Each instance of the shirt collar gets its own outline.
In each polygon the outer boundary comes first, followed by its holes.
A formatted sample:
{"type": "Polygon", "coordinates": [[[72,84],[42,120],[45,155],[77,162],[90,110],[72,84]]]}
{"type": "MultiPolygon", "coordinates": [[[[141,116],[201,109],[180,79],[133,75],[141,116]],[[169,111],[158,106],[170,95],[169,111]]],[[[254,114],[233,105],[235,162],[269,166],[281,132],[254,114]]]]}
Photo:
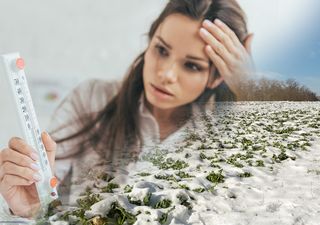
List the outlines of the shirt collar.
{"type": "MultiPolygon", "coordinates": [[[[147,109],[146,103],[145,92],[143,91],[138,102],[139,106],[139,113],[142,118],[143,119],[139,122],[146,123],[146,122],[153,128],[154,134],[148,134],[153,136],[153,138],[152,139],[157,142],[160,143],[160,129],[158,124],[156,120],[148,108],[147,109]]],[[[192,103],[191,106],[191,118],[187,121],[185,125],[178,129],[174,134],[179,133],[184,129],[187,127],[191,128],[196,129],[197,125],[197,121],[203,112],[201,112],[200,107],[197,103],[192,103]]],[[[204,108],[204,110],[208,110],[210,111],[214,110],[215,101],[214,100],[214,96],[212,96],[206,104],[204,108]]],[[[170,136],[177,136],[172,134],[167,138],[164,140],[171,140],[170,136]]]]}
{"type": "Polygon", "coordinates": [[[150,111],[147,107],[146,104],[145,94],[143,91],[138,102],[139,106],[139,112],[141,116],[146,117],[152,117],[154,120],[154,118],[150,111]]]}

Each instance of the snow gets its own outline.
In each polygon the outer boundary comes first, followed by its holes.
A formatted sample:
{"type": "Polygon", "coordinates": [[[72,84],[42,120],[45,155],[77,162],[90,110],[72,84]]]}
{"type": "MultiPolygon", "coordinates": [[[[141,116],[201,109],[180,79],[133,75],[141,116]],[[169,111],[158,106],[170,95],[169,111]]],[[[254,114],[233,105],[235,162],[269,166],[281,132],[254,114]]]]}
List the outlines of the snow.
{"type": "MultiPolygon", "coordinates": [[[[103,193],[97,188],[92,189],[94,193],[100,193],[103,200],[92,205],[90,210],[86,210],[85,215],[88,220],[98,215],[102,217],[107,215],[111,208],[112,203],[116,202],[128,212],[136,216],[135,225],[142,224],[160,224],[160,220],[167,225],[190,224],[257,225],[279,224],[284,225],[319,225],[320,217],[320,152],[320,103],[308,102],[241,102],[218,105],[214,113],[209,113],[209,122],[203,122],[203,127],[195,134],[191,135],[176,148],[162,149],[158,146],[159,151],[142,153],[138,162],[130,165],[129,173],[126,180],[118,183],[121,187],[113,189],[113,193],[103,193]],[[159,207],[161,201],[170,201],[170,204],[159,207]],[[131,186],[131,192],[124,192],[126,184],[131,186]],[[140,201],[140,204],[132,203],[131,200],[140,201]],[[214,176],[208,178],[213,172],[214,176]],[[150,199],[146,200],[149,193],[150,199]],[[167,218],[162,220],[165,214],[167,218]]],[[[53,222],[58,216],[50,217],[53,225],[61,222],[53,222]]],[[[117,177],[109,182],[117,183],[117,177]]]]}
{"type": "MultiPolygon", "coordinates": [[[[174,169],[170,168],[162,169],[148,161],[143,160],[151,156],[141,158],[129,172],[127,183],[133,185],[132,192],[125,194],[120,190],[112,194],[113,198],[108,198],[108,202],[129,196],[134,200],[142,201],[147,194],[151,193],[150,205],[137,206],[127,201],[127,205],[121,205],[129,212],[134,213],[143,212],[138,215],[135,224],[143,224],[147,221],[151,224],[159,224],[159,217],[164,213],[169,213],[165,224],[236,224],[240,225],[251,224],[317,224],[320,218],[320,201],[317,197],[320,193],[320,144],[319,140],[320,122],[320,103],[301,103],[283,102],[279,103],[263,102],[247,102],[245,103],[227,104],[219,106],[212,116],[215,126],[211,127],[214,135],[209,135],[204,127],[198,134],[201,140],[195,140],[192,145],[176,151],[172,149],[162,150],[163,160],[160,167],[170,158],[174,161],[180,160],[188,164],[187,168],[174,169]],[[221,167],[225,182],[212,183],[206,178],[211,171],[218,173],[221,167]],[[156,203],[165,199],[171,200],[171,205],[167,208],[155,208],[156,203]],[[182,204],[178,196],[183,196],[190,203],[191,209],[182,204]],[[180,171],[187,173],[192,177],[182,178],[176,175],[180,171]],[[198,187],[206,190],[200,193],[192,191],[198,187]],[[157,179],[156,176],[171,177],[169,180],[157,179]],[[250,177],[239,177],[245,172],[250,173],[250,177]],[[149,173],[144,176],[137,175],[143,173],[149,173]],[[212,162],[217,166],[212,168],[212,162]],[[230,160],[233,155],[235,161],[230,160]]],[[[92,206],[91,214],[102,215],[97,207],[101,205],[100,201],[92,206]]]]}

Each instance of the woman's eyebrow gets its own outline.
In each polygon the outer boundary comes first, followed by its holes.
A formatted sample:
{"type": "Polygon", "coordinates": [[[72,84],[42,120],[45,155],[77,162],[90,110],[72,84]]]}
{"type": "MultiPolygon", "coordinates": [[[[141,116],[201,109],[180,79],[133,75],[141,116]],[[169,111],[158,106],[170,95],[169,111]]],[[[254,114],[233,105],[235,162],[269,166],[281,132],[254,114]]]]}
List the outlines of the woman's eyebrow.
{"type": "Polygon", "coordinates": [[[172,48],[169,44],[164,41],[162,37],[158,36],[156,36],[167,48],[172,49],[172,48]]]}
{"type": "MultiPolygon", "coordinates": [[[[203,61],[210,64],[210,60],[209,62],[208,60],[203,58],[190,55],[187,55],[186,58],[194,60],[203,61]]],[[[156,36],[165,46],[171,50],[172,48],[170,44],[169,46],[169,44],[165,42],[163,38],[159,36],[156,36]]]]}
{"type": "Polygon", "coordinates": [[[188,55],[185,57],[193,60],[195,60],[202,61],[208,63],[208,65],[210,65],[210,61],[203,58],[192,56],[188,55]]]}

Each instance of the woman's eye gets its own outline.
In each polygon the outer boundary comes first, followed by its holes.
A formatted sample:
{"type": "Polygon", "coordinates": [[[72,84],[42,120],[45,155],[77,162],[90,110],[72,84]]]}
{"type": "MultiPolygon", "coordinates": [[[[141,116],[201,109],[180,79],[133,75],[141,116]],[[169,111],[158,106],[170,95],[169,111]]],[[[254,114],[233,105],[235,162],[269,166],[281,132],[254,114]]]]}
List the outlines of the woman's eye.
{"type": "Polygon", "coordinates": [[[155,48],[156,48],[159,55],[164,56],[168,56],[167,50],[163,47],[159,45],[156,45],[155,48]]]}
{"type": "Polygon", "coordinates": [[[188,69],[195,72],[199,72],[202,71],[202,68],[199,66],[193,63],[189,63],[191,62],[185,64],[185,65],[187,68],[188,69]]]}

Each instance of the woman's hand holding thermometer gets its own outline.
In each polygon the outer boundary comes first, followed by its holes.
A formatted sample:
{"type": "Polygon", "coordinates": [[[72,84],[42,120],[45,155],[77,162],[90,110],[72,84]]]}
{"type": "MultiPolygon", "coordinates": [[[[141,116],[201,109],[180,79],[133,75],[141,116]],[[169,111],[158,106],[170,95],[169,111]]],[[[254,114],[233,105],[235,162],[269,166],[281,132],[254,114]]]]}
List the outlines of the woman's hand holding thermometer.
{"type": "MultiPolygon", "coordinates": [[[[37,165],[37,161],[39,160],[38,153],[22,139],[15,137],[9,141],[7,148],[0,151],[0,192],[14,214],[23,217],[31,217],[39,211],[40,203],[35,183],[36,182],[41,180],[41,175],[37,172],[41,169],[37,165]]],[[[53,172],[56,147],[56,144],[47,133],[43,132],[41,136],[47,153],[50,166],[53,172]]]]}

